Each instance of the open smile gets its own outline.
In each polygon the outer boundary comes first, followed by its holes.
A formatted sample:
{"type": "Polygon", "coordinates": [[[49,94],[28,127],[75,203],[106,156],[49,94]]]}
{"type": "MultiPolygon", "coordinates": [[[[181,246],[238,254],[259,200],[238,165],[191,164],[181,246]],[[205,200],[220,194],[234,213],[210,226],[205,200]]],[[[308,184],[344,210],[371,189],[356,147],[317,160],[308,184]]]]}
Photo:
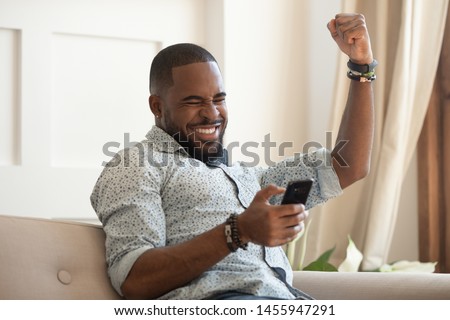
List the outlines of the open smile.
{"type": "Polygon", "coordinates": [[[222,124],[213,124],[215,125],[210,125],[198,126],[191,128],[193,131],[195,136],[195,140],[200,141],[216,141],[219,139],[220,133],[220,125],[222,124]]]}
{"type": "Polygon", "coordinates": [[[196,128],[195,131],[196,133],[205,134],[212,134],[216,131],[217,127],[214,127],[210,128],[196,128]]]}

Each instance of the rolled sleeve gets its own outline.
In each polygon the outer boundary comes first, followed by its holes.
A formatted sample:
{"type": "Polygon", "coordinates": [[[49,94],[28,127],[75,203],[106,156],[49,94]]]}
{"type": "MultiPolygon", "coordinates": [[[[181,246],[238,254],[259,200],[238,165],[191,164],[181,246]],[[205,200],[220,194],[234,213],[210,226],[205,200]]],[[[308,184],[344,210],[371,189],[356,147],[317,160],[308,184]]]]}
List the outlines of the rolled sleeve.
{"type": "Polygon", "coordinates": [[[120,289],[134,263],[143,253],[151,248],[165,246],[166,242],[166,230],[164,214],[162,207],[158,182],[160,178],[157,171],[141,166],[124,166],[120,165],[105,168],[98,180],[91,197],[91,203],[101,222],[106,235],[106,259],[110,280],[117,293],[122,294],[120,289]]]}
{"type": "MultiPolygon", "coordinates": [[[[306,208],[309,209],[341,194],[342,190],[340,186],[339,180],[331,164],[331,155],[329,150],[322,148],[310,153],[304,154],[299,154],[291,158],[286,159],[275,166],[269,168],[264,172],[262,180],[262,188],[270,184],[275,184],[282,187],[286,187],[289,181],[307,179],[315,179],[306,204],[306,208]]],[[[272,198],[270,202],[273,204],[279,204],[283,195],[279,195],[272,198]]]]}
{"type": "Polygon", "coordinates": [[[331,154],[329,150],[324,148],[316,151],[317,155],[317,158],[321,164],[321,165],[317,167],[317,178],[319,183],[320,189],[320,194],[323,199],[330,199],[341,195],[343,191],[340,185],[339,179],[331,163],[331,154]]]}
{"type": "Polygon", "coordinates": [[[129,252],[125,255],[108,269],[108,273],[111,280],[112,285],[117,292],[122,296],[123,296],[121,289],[122,284],[126,279],[132,267],[138,258],[145,252],[154,247],[148,246],[142,247],[129,252]]]}

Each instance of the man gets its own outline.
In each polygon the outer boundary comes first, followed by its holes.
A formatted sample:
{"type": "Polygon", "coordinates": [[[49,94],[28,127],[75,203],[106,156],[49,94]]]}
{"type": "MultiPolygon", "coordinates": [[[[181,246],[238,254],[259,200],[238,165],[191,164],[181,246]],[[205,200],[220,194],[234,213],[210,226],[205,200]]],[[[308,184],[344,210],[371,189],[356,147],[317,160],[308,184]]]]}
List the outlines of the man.
{"type": "Polygon", "coordinates": [[[155,117],[155,125],[140,144],[118,153],[105,168],[98,180],[91,197],[91,202],[105,228],[108,270],[114,288],[127,298],[196,299],[278,299],[311,298],[292,286],[292,270],[280,246],[294,239],[301,230],[307,213],[301,204],[278,205],[288,180],[311,178],[315,181],[306,207],[312,207],[340,194],[344,188],[368,174],[373,133],[373,95],[370,81],[374,79],[372,54],[369,37],[363,16],[356,14],[339,14],[327,24],[330,32],[339,47],[350,59],[348,76],[353,80],[338,136],[338,141],[348,141],[343,149],[332,152],[332,165],[327,165],[330,153],[324,149],[293,159],[288,159],[268,169],[246,167],[239,164],[228,165],[222,140],[228,120],[225,99],[226,95],[220,71],[214,57],[203,48],[190,44],[178,44],[162,50],[153,60],[150,75],[150,108],[155,117]]]}

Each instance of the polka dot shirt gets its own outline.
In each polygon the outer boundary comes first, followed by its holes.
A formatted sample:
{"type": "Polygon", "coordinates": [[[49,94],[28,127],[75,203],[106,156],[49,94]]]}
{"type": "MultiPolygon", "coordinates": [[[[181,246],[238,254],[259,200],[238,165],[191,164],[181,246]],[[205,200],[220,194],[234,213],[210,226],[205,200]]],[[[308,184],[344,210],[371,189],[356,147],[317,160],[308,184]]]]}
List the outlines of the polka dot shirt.
{"type": "MultiPolygon", "coordinates": [[[[191,158],[175,140],[161,129],[154,126],[143,141],[130,148],[121,151],[106,165],[95,186],[91,196],[91,203],[99,218],[106,234],[106,256],[109,275],[114,288],[121,294],[120,288],[137,258],[148,249],[179,244],[207,231],[224,222],[232,213],[240,214],[248,207],[257,191],[271,183],[285,187],[289,180],[311,178],[315,180],[306,207],[310,208],[342,193],[336,173],[328,163],[329,151],[321,149],[309,154],[287,159],[269,168],[245,166],[241,163],[230,165],[219,164],[212,166],[191,158]]],[[[288,299],[295,298],[296,294],[278,278],[273,268],[281,268],[286,275],[286,282],[291,284],[293,276],[291,267],[281,247],[269,248],[249,243],[248,250],[240,250],[230,254],[195,280],[160,297],[162,299],[204,299],[230,290],[262,296],[271,296],[288,299]]],[[[279,203],[281,195],[270,198],[272,203],[279,203]]]]}

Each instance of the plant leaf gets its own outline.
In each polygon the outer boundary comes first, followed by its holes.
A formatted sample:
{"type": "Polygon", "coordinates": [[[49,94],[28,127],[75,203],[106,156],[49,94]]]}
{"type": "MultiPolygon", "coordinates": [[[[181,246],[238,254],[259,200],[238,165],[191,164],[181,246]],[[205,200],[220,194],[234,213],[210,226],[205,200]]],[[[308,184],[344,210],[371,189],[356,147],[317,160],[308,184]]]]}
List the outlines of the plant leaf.
{"type": "Polygon", "coordinates": [[[339,273],[340,272],[357,272],[362,261],[363,257],[362,253],[358,250],[356,246],[350,237],[349,235],[348,237],[349,243],[347,248],[346,259],[342,262],[338,268],[339,273]]]}
{"type": "Polygon", "coordinates": [[[325,252],[316,260],[312,262],[304,268],[303,269],[303,270],[308,271],[337,271],[336,267],[330,264],[328,261],[335,249],[335,247],[333,247],[325,252]]]}
{"type": "Polygon", "coordinates": [[[323,271],[336,272],[338,271],[336,267],[327,262],[316,260],[311,263],[302,270],[307,271],[323,271]]]}

